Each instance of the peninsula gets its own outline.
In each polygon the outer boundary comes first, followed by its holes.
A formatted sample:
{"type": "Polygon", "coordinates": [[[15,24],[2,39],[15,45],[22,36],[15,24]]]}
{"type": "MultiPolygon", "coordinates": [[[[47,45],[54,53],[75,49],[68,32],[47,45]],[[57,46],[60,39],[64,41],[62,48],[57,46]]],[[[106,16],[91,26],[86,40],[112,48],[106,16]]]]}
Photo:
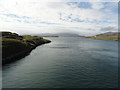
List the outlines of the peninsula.
{"type": "Polygon", "coordinates": [[[109,40],[120,41],[120,32],[106,32],[108,33],[104,33],[93,36],[83,36],[81,37],[87,38],[91,38],[101,40],[109,40]]]}
{"type": "Polygon", "coordinates": [[[6,64],[17,60],[22,58],[29,54],[30,52],[38,46],[42,44],[48,43],[52,42],[50,40],[44,39],[42,37],[27,35],[18,35],[17,33],[7,32],[0,32],[1,36],[0,37],[1,43],[2,41],[2,47],[1,45],[2,51],[2,64],[6,64]]]}

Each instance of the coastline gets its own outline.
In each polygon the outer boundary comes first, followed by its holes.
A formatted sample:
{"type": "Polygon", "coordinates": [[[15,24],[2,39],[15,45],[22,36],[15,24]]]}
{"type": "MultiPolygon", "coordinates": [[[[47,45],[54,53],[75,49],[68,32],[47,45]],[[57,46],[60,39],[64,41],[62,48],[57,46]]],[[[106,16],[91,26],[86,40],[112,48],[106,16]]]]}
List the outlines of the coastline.
{"type": "Polygon", "coordinates": [[[25,56],[29,55],[30,52],[38,46],[44,44],[49,43],[52,41],[43,38],[41,37],[35,36],[25,35],[21,36],[15,33],[8,32],[0,32],[1,33],[2,33],[2,65],[4,65],[18,60],[25,57],[25,56]]]}
{"type": "Polygon", "coordinates": [[[108,32],[106,33],[98,34],[94,36],[81,36],[84,38],[90,38],[98,40],[109,40],[116,41],[120,41],[120,35],[119,37],[120,33],[118,32],[108,32]]]}

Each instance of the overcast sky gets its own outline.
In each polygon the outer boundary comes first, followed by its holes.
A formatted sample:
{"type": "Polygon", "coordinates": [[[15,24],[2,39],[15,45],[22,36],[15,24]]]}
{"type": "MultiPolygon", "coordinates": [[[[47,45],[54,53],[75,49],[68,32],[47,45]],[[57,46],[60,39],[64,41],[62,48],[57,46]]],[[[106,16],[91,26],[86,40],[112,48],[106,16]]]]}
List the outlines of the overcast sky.
{"type": "MultiPolygon", "coordinates": [[[[115,31],[117,31],[118,25],[118,4],[117,0],[113,0],[115,2],[103,2],[100,0],[95,0],[99,2],[91,2],[90,0],[85,2],[81,2],[81,0],[75,0],[74,2],[70,0],[59,0],[61,1],[55,0],[0,0],[0,30],[4,30],[16,32],[20,34],[31,34],[36,33],[34,34],[43,33],[53,33],[68,32],[77,33],[81,35],[92,35],[100,33],[115,31]]],[[[107,1],[111,1],[112,0],[107,0],[107,1]]]]}

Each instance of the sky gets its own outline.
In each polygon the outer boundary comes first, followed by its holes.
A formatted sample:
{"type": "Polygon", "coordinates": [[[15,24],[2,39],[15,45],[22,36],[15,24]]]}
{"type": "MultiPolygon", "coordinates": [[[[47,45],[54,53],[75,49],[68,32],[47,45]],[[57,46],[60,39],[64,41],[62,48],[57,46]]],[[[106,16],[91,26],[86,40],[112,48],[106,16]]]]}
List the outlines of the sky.
{"type": "Polygon", "coordinates": [[[84,2],[81,0],[35,0],[0,0],[0,31],[10,31],[15,32],[21,34],[30,34],[49,33],[64,33],[62,32],[69,33],[76,33],[80,35],[95,35],[101,33],[110,32],[114,32],[118,31],[118,0],[93,0],[84,0],[84,2]]]}

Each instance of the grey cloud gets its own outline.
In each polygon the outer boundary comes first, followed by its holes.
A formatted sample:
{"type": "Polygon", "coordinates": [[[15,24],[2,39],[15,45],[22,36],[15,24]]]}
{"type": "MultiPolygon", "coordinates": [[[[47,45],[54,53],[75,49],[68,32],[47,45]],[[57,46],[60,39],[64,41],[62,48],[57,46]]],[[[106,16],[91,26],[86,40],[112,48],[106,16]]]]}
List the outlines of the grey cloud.
{"type": "Polygon", "coordinates": [[[102,28],[99,30],[105,32],[103,31],[108,32],[118,31],[117,27],[113,27],[110,26],[102,28]]]}

